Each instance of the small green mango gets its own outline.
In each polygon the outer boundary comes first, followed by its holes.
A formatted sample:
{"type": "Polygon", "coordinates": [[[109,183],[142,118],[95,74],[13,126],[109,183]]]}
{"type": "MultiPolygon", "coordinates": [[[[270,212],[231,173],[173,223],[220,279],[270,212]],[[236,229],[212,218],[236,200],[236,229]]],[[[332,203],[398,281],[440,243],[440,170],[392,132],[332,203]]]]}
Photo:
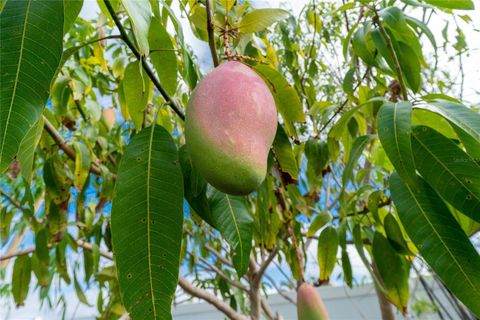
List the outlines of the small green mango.
{"type": "Polygon", "coordinates": [[[274,99],[268,87],[259,75],[245,64],[235,61],[231,61],[222,64],[209,73],[196,87],[190,99],[186,113],[185,130],[186,143],[193,162],[198,171],[212,186],[225,193],[236,195],[243,195],[252,192],[262,183],[266,176],[268,153],[275,136],[277,125],[277,115],[274,99]]]}
{"type": "Polygon", "coordinates": [[[328,320],[329,318],[327,311],[319,295],[314,287],[304,282],[299,288],[297,292],[297,310],[298,320],[328,320]]]}

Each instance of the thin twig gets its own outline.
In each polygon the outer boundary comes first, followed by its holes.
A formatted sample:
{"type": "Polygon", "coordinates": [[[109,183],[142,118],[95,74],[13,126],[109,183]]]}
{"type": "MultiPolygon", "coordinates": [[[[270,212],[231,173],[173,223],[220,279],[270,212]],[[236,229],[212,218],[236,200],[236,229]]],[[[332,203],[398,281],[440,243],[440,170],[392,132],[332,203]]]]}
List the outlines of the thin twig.
{"type": "Polygon", "coordinates": [[[24,208],[15,200],[8,194],[4,191],[0,189],[0,194],[4,196],[12,205],[21,210],[24,210],[24,208]]]}
{"type": "Polygon", "coordinates": [[[168,104],[179,117],[183,120],[185,120],[185,116],[184,114],[177,105],[168,94],[155,76],[153,71],[146,61],[145,57],[142,57],[135,46],[131,41],[128,36],[124,28],[114,10],[109,0],[104,0],[106,7],[120,32],[122,39],[127,45],[136,57],[142,64],[142,66],[154,85],[159,91],[165,100],[168,104]]]}
{"type": "MultiPolygon", "coordinates": [[[[74,161],[75,161],[75,152],[65,141],[61,136],[56,129],[45,116],[43,116],[44,122],[44,128],[55,141],[57,145],[61,148],[68,157],[74,161]]],[[[101,171],[100,170],[93,162],[90,167],[90,172],[91,172],[99,176],[101,175],[101,171]]],[[[115,180],[115,175],[114,178],[115,180]]]]}
{"type": "Polygon", "coordinates": [[[214,25],[212,21],[212,15],[211,11],[210,2],[209,0],[205,0],[207,19],[207,26],[209,45],[214,66],[216,67],[219,65],[219,61],[218,56],[216,50],[214,35],[214,25]]]}
{"type": "Polygon", "coordinates": [[[398,58],[394,50],[392,42],[383,25],[379,18],[377,10],[373,7],[374,13],[374,23],[376,23],[379,28],[380,33],[384,39],[386,43],[387,49],[393,61],[402,93],[403,100],[406,101],[408,100],[408,94],[403,76],[398,58]]]}
{"type": "Polygon", "coordinates": [[[180,276],[178,284],[185,292],[189,294],[205,301],[212,305],[220,311],[222,312],[228,317],[233,320],[249,320],[249,318],[245,316],[238,313],[234,310],[226,303],[222,300],[218,298],[214,295],[203,289],[196,287],[189,282],[184,278],[180,276]]]}

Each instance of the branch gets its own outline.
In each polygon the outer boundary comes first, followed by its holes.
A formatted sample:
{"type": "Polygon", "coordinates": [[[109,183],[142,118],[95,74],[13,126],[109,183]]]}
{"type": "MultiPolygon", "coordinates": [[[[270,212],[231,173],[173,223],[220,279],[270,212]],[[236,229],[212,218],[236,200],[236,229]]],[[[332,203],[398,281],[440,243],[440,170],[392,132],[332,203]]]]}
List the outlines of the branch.
{"type": "MultiPolygon", "coordinates": [[[[198,258],[209,267],[211,271],[217,274],[218,275],[233,286],[238,288],[239,289],[244,291],[248,291],[248,289],[246,286],[239,282],[234,280],[227,276],[224,272],[214,265],[208,262],[205,258],[201,257],[198,258]]],[[[191,253],[187,253],[190,254],[191,256],[191,253]]]]}
{"type": "MultiPolygon", "coordinates": [[[[242,315],[233,310],[230,306],[214,295],[203,289],[194,286],[183,277],[179,277],[178,284],[184,291],[193,296],[206,301],[211,304],[228,317],[233,320],[249,320],[249,318],[242,315]]],[[[0,257],[0,261],[6,260],[11,258],[20,256],[32,253],[35,251],[35,246],[21,251],[10,254],[5,255],[0,257]]],[[[92,251],[92,244],[89,243],[81,239],[77,239],[77,245],[85,250],[92,251]]],[[[113,253],[105,251],[100,250],[99,254],[104,257],[110,260],[113,260],[113,253]]]]}
{"type": "Polygon", "coordinates": [[[187,293],[193,296],[203,300],[207,302],[212,305],[220,311],[224,313],[227,317],[233,320],[248,320],[249,318],[245,316],[238,313],[234,310],[226,303],[214,295],[203,289],[196,287],[189,282],[183,277],[179,277],[179,281],[178,283],[181,288],[187,293]]]}
{"type": "MultiPolygon", "coordinates": [[[[72,79],[69,79],[67,82],[68,87],[70,91],[76,107],[78,110],[83,120],[87,123],[88,121],[87,117],[85,113],[81,107],[79,99],[75,99],[75,95],[74,90],[72,79]]],[[[114,158],[113,158],[111,154],[107,153],[107,157],[112,164],[112,165],[116,166],[116,162],[114,158]]],[[[102,151],[104,150],[102,146],[97,139],[95,142],[98,148],[102,151]]],[[[95,40],[95,41],[99,41],[104,39],[108,39],[110,37],[105,37],[100,39],[95,40]]],[[[120,38],[120,36],[116,35],[118,36],[111,36],[111,37],[120,38]]],[[[64,75],[62,71],[59,72],[63,75],[64,75]]]]}
{"type": "MultiPolygon", "coordinates": [[[[59,147],[63,150],[68,157],[74,161],[75,161],[75,152],[65,141],[62,136],[61,136],[53,125],[45,116],[43,116],[44,122],[44,127],[45,129],[50,135],[54,140],[59,147]]],[[[92,163],[89,171],[99,176],[101,175],[101,171],[100,170],[94,163],[92,163]]]]}
{"type": "Polygon", "coordinates": [[[208,37],[209,45],[214,66],[217,67],[219,64],[218,56],[216,50],[214,35],[214,25],[212,21],[210,2],[209,0],[205,0],[206,9],[207,17],[207,25],[208,37]]]}
{"type": "Polygon", "coordinates": [[[386,42],[387,48],[395,66],[396,71],[402,94],[403,100],[408,100],[408,95],[403,76],[397,56],[393,48],[392,42],[379,18],[377,10],[373,8],[375,15],[373,21],[378,25],[380,33],[386,42]]]}
{"type": "Polygon", "coordinates": [[[230,261],[226,258],[223,256],[217,251],[212,247],[208,245],[205,245],[204,248],[208,251],[215,255],[221,262],[228,266],[232,268],[234,267],[231,261],[230,261]]]}
{"type": "Polygon", "coordinates": [[[178,106],[175,103],[162,86],[159,81],[155,76],[153,71],[150,67],[146,61],[144,57],[142,57],[134,45],[130,40],[124,28],[114,10],[109,0],[104,0],[106,7],[113,19],[115,24],[119,30],[122,39],[130,49],[137,59],[141,62],[144,69],[147,74],[155,86],[159,91],[167,103],[178,116],[183,120],[185,120],[185,116],[178,106]]]}
{"type": "Polygon", "coordinates": [[[276,256],[278,252],[278,247],[274,247],[267,258],[261,265],[259,270],[257,271],[256,276],[256,281],[260,282],[266,270],[272,261],[276,256]]]}
{"type": "Polygon", "coordinates": [[[4,196],[12,205],[21,210],[24,210],[24,208],[15,200],[8,194],[4,191],[0,189],[0,194],[4,196]]]}

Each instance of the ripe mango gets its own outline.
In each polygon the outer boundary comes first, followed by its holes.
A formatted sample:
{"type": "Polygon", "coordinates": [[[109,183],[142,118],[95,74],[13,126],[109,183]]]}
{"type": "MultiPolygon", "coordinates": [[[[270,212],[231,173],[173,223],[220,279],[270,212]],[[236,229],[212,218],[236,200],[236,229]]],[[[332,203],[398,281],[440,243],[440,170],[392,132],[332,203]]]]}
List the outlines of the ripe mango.
{"type": "Polygon", "coordinates": [[[299,288],[297,292],[297,310],[298,320],[329,320],[328,314],[324,305],[319,295],[314,287],[304,282],[299,288]]]}
{"type": "Polygon", "coordinates": [[[199,172],[212,186],[225,193],[236,195],[248,194],[257,188],[263,181],[266,175],[268,153],[275,136],[277,125],[277,117],[274,99],[269,89],[260,76],[248,66],[240,62],[232,61],[222,64],[205,76],[195,89],[190,99],[186,113],[185,130],[186,143],[190,153],[193,163],[199,172]]]}

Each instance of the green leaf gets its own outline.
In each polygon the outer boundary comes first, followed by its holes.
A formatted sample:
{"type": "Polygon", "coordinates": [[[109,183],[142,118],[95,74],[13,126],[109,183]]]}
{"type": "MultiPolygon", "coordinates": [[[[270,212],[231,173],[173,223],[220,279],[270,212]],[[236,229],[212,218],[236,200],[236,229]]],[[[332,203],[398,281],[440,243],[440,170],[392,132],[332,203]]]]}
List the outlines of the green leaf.
{"type": "Polygon", "coordinates": [[[443,8],[453,9],[466,10],[473,10],[475,9],[474,2],[471,0],[424,0],[425,2],[438,7],[443,8]]]}
{"type": "Polygon", "coordinates": [[[49,271],[48,266],[48,260],[46,261],[41,261],[36,252],[32,254],[31,261],[31,268],[37,279],[38,283],[41,287],[46,287],[49,285],[50,279],[49,271]]]}
{"type": "Polygon", "coordinates": [[[148,100],[150,89],[150,81],[139,61],[129,63],[125,70],[124,77],[122,84],[124,92],[125,101],[129,115],[133,122],[138,132],[142,126],[144,117],[144,113],[148,100]]]}
{"type": "Polygon", "coordinates": [[[209,201],[215,225],[225,239],[229,244],[233,250],[233,263],[239,277],[243,276],[248,271],[249,258],[252,246],[253,220],[246,206],[242,197],[228,195],[213,189],[209,197],[209,201]]]}
{"type": "Polygon", "coordinates": [[[480,140],[477,140],[460,129],[456,126],[454,124],[454,130],[458,137],[461,141],[467,152],[471,157],[475,159],[476,162],[480,162],[480,140]]]}
{"type": "Polygon", "coordinates": [[[305,155],[308,161],[308,165],[307,170],[313,171],[317,176],[321,174],[323,169],[327,165],[329,158],[328,144],[325,141],[319,142],[315,138],[310,138],[305,145],[305,155]]]}
{"type": "Polygon", "coordinates": [[[174,95],[177,87],[177,59],[173,43],[166,29],[158,18],[154,17],[151,22],[149,34],[150,56],[151,61],[156,70],[161,83],[169,95],[174,95]]]}
{"type": "Polygon", "coordinates": [[[290,14],[288,11],[281,9],[263,8],[265,9],[257,9],[246,14],[238,24],[236,27],[241,33],[252,33],[261,31],[265,29],[274,23],[287,18],[290,14]]]}
{"type": "Polygon", "coordinates": [[[74,271],[74,287],[78,298],[80,302],[86,305],[90,306],[84,293],[81,288],[79,283],[77,279],[76,273],[74,271]]]}
{"type": "Polygon", "coordinates": [[[19,161],[22,175],[26,181],[30,182],[32,177],[32,173],[33,168],[34,158],[35,151],[41,137],[43,129],[44,123],[42,116],[33,127],[29,130],[27,134],[22,141],[19,147],[17,158],[19,161]]]}
{"type": "Polygon", "coordinates": [[[412,47],[408,45],[403,42],[394,43],[395,50],[400,66],[401,70],[407,82],[408,87],[415,93],[419,91],[421,83],[421,71],[419,58],[412,47]]]}
{"type": "Polygon", "coordinates": [[[77,189],[80,190],[82,189],[88,177],[90,170],[91,160],[92,162],[90,151],[88,147],[82,142],[82,141],[78,140],[73,142],[73,147],[75,151],[75,163],[74,180],[74,184],[77,189]]]}
{"type": "Polygon", "coordinates": [[[412,254],[409,249],[399,225],[397,221],[392,214],[388,213],[385,217],[383,222],[385,231],[387,238],[391,245],[398,253],[407,255],[412,254]]]}
{"type": "Polygon", "coordinates": [[[459,103],[456,103],[452,101],[442,100],[434,100],[436,101],[431,101],[427,104],[416,105],[413,107],[436,113],[442,116],[451,123],[458,127],[458,129],[463,131],[477,141],[480,141],[480,115],[476,112],[459,103]]]}
{"type": "Polygon", "coordinates": [[[423,258],[454,294],[476,315],[480,315],[480,273],[480,257],[466,235],[452,215],[442,200],[424,180],[418,176],[416,190],[404,183],[397,174],[393,174],[390,180],[390,187],[393,200],[397,208],[399,217],[408,235],[418,249],[423,258]]]}
{"type": "Polygon", "coordinates": [[[331,221],[332,217],[331,216],[328,212],[322,212],[318,214],[317,214],[314,219],[311,223],[308,229],[307,233],[307,237],[311,237],[315,235],[316,232],[326,224],[331,221]]]}
{"type": "Polygon", "coordinates": [[[418,171],[433,189],[444,199],[460,211],[476,221],[480,222],[480,164],[478,163],[461,149],[451,140],[445,137],[431,128],[423,126],[419,126],[414,128],[412,139],[412,145],[415,157],[416,166],[418,171]]]}
{"type": "Polygon", "coordinates": [[[391,246],[389,242],[383,235],[378,232],[375,232],[372,248],[373,257],[382,281],[382,285],[386,289],[387,297],[402,313],[405,313],[408,305],[409,295],[409,286],[408,282],[409,274],[409,266],[407,261],[405,258],[398,255],[391,246]],[[392,270],[396,270],[393,273],[392,270]]]}
{"type": "Polygon", "coordinates": [[[70,29],[74,23],[80,12],[82,8],[84,0],[63,0],[64,2],[64,22],[63,33],[66,34],[70,29]]]}
{"type": "Polygon", "coordinates": [[[343,272],[343,278],[346,284],[351,288],[352,288],[353,282],[353,276],[351,263],[349,258],[348,251],[343,249],[342,248],[342,253],[341,260],[343,272]]]}
{"type": "Polygon", "coordinates": [[[318,258],[318,262],[320,270],[320,281],[328,281],[337,260],[336,256],[338,248],[339,241],[338,240],[338,235],[334,227],[328,226],[321,233],[318,240],[318,249],[317,254],[318,258]]]}
{"type": "Polygon", "coordinates": [[[352,40],[352,47],[356,55],[362,59],[367,65],[371,66],[375,65],[375,54],[371,47],[367,44],[367,36],[370,30],[370,23],[366,23],[357,29],[353,35],[352,40]]]}
{"type": "Polygon", "coordinates": [[[13,269],[12,278],[12,288],[11,288],[14,300],[17,306],[22,306],[28,294],[31,275],[31,258],[27,255],[23,255],[16,258],[13,269]]]}
{"type": "Polygon", "coordinates": [[[352,67],[346,73],[342,83],[342,87],[345,93],[347,93],[347,95],[352,96],[354,92],[353,84],[354,80],[355,71],[356,69],[352,67]]]}
{"type": "Polygon", "coordinates": [[[291,136],[295,136],[295,130],[293,126],[293,122],[305,122],[306,118],[302,108],[302,104],[296,90],[290,85],[282,74],[276,69],[270,66],[260,64],[254,67],[254,70],[258,72],[268,85],[274,97],[277,108],[285,123],[287,132],[291,136]]]}
{"type": "Polygon", "coordinates": [[[0,29],[2,33],[0,40],[1,51],[0,56],[1,69],[0,118],[0,172],[3,172],[13,159],[18,150],[20,143],[31,128],[39,119],[48,97],[48,91],[62,54],[63,22],[63,1],[28,1],[8,1],[2,11],[0,21],[0,29]]]}
{"type": "Polygon", "coordinates": [[[378,135],[385,152],[398,173],[404,180],[411,184],[415,183],[416,174],[414,161],[411,144],[411,115],[412,111],[410,102],[405,102],[395,103],[387,102],[380,109],[377,116],[378,135]]]}
{"type": "Polygon", "coordinates": [[[350,179],[352,175],[354,167],[358,164],[358,161],[364,150],[366,146],[373,137],[369,135],[365,135],[356,138],[352,145],[352,148],[350,153],[348,162],[343,172],[342,179],[344,187],[350,179]]]}
{"type": "Polygon", "coordinates": [[[279,163],[282,171],[287,173],[294,179],[298,179],[298,174],[299,168],[289,139],[282,126],[278,124],[276,135],[273,144],[273,148],[275,156],[279,163]]]}
{"type": "Polygon", "coordinates": [[[402,10],[397,7],[393,6],[391,6],[381,10],[379,13],[379,15],[391,30],[393,30],[396,32],[403,32],[407,31],[408,27],[406,21],[405,16],[402,11],[402,10]]]}
{"type": "Polygon", "coordinates": [[[207,184],[203,177],[198,172],[194,166],[190,156],[186,145],[183,145],[179,150],[179,156],[184,182],[184,191],[185,197],[191,208],[205,221],[212,226],[215,227],[214,222],[206,194],[207,188],[207,184]]]}
{"type": "Polygon", "coordinates": [[[176,147],[172,138],[165,129],[159,126],[151,126],[134,136],[127,147],[120,163],[112,203],[111,226],[112,240],[117,273],[124,304],[133,319],[171,319],[171,304],[177,286],[182,238],[183,210],[183,181],[176,147]]]}
{"type": "Polygon", "coordinates": [[[435,51],[437,50],[437,46],[435,38],[433,34],[426,24],[422,22],[422,21],[415,18],[409,16],[405,16],[406,21],[409,25],[417,28],[427,36],[427,37],[431,43],[435,51]]]}
{"type": "Polygon", "coordinates": [[[138,46],[139,52],[142,56],[148,56],[149,52],[149,48],[148,35],[152,16],[152,12],[150,4],[148,1],[126,0],[122,0],[122,3],[130,18],[132,22],[135,39],[138,46]]]}

